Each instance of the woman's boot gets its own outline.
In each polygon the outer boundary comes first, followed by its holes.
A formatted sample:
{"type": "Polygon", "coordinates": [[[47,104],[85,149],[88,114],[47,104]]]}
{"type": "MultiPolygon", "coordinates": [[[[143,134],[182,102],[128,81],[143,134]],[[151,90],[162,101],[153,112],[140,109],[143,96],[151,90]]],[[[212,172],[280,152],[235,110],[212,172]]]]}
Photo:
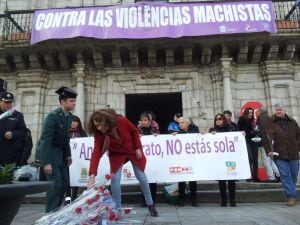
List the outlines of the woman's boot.
{"type": "Polygon", "coordinates": [[[150,205],[149,204],[148,208],[151,216],[156,217],[158,216],[158,213],[154,205],[154,204],[150,205]]]}

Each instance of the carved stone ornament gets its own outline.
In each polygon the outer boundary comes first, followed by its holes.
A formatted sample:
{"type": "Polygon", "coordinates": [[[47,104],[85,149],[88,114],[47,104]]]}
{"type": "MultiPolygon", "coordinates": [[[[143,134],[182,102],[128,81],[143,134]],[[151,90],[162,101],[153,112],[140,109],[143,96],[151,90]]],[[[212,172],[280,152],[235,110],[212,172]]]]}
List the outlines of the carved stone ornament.
{"type": "Polygon", "coordinates": [[[219,62],[215,63],[214,63],[210,65],[212,80],[214,82],[218,81],[222,81],[221,66],[219,62]]]}
{"type": "Polygon", "coordinates": [[[141,77],[141,79],[147,79],[164,78],[165,76],[165,67],[140,67],[141,77]]]}

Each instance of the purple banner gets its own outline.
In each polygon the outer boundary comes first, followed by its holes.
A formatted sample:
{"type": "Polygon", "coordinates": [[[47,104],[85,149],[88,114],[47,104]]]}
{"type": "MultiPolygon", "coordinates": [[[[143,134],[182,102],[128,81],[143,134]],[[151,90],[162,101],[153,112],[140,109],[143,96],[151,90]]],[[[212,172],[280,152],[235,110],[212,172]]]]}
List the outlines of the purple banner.
{"type": "Polygon", "coordinates": [[[31,43],[32,44],[49,39],[58,39],[78,37],[90,37],[102,39],[114,39],[118,38],[133,39],[159,38],[164,37],[176,38],[186,36],[198,36],[218,34],[250,33],[257,32],[268,32],[272,33],[276,32],[276,28],[272,1],[250,1],[245,2],[234,2],[173,4],[165,3],[144,2],[105,7],[39,10],[35,11],[32,30],[31,43]]]}

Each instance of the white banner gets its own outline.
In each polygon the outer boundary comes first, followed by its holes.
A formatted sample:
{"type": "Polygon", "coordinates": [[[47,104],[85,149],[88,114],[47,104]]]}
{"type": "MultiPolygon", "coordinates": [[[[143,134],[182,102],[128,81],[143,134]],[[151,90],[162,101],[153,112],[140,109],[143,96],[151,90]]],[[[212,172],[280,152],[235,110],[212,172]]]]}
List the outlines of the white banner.
{"type": "MultiPolygon", "coordinates": [[[[145,172],[150,183],[159,183],[185,181],[208,180],[230,180],[247,179],[251,176],[246,145],[245,138],[241,132],[226,132],[228,133],[206,134],[179,134],[175,135],[141,136],[143,146],[143,150],[147,158],[146,168],[145,172]]],[[[91,136],[86,138],[76,138],[70,140],[71,149],[73,162],[70,168],[70,178],[71,186],[86,186],[89,179],[88,173],[90,160],[94,142],[91,136]]],[[[133,184],[138,183],[136,179],[130,161],[123,166],[121,184],[133,184]]],[[[105,154],[100,160],[98,171],[98,176],[103,176],[111,171],[107,155],[105,154]]]]}

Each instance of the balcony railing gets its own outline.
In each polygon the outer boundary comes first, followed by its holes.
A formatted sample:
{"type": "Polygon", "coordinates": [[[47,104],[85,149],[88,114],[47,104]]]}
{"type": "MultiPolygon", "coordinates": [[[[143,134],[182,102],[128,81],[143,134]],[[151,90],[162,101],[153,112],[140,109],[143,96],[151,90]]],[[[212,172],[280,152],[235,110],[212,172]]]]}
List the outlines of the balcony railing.
{"type": "MultiPolygon", "coordinates": [[[[11,11],[7,10],[4,14],[0,14],[0,29],[2,29],[0,40],[14,41],[19,40],[29,40],[31,34],[32,22],[34,11],[32,10],[25,10],[11,11]]],[[[275,17],[277,28],[279,32],[299,32],[300,16],[300,8],[295,6],[295,0],[273,0],[274,7],[275,11],[275,17]]],[[[232,2],[238,0],[220,0],[223,1],[232,2]]],[[[205,1],[208,2],[216,2],[216,0],[212,1],[205,1]]]]}

